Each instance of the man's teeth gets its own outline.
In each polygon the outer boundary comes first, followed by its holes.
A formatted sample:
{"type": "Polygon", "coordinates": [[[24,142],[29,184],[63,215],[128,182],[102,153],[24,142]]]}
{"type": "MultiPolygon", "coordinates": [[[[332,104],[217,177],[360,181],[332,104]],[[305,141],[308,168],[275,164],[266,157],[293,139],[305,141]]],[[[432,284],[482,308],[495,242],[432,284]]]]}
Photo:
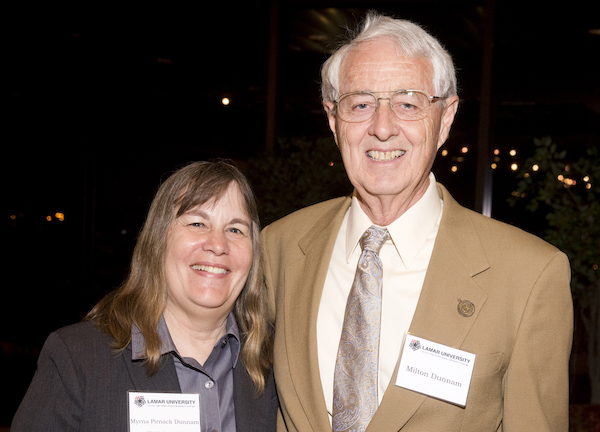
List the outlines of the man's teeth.
{"type": "Polygon", "coordinates": [[[405,151],[400,150],[396,150],[394,151],[388,151],[384,152],[378,151],[370,151],[367,153],[370,158],[377,161],[389,161],[397,158],[405,154],[405,151]]]}
{"type": "Polygon", "coordinates": [[[191,268],[195,270],[204,271],[211,273],[219,274],[223,274],[228,273],[228,270],[222,268],[210,266],[202,265],[192,265],[191,268]]]}

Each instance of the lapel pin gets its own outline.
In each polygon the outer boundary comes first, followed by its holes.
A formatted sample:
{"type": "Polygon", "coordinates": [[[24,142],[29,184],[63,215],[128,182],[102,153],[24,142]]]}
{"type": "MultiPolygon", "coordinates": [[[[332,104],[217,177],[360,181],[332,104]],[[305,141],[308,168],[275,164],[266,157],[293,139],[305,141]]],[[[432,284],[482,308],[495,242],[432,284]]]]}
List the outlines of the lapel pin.
{"type": "Polygon", "coordinates": [[[475,310],[475,307],[473,303],[467,300],[462,300],[458,299],[459,301],[457,308],[459,314],[464,317],[469,317],[473,315],[475,310]]]}

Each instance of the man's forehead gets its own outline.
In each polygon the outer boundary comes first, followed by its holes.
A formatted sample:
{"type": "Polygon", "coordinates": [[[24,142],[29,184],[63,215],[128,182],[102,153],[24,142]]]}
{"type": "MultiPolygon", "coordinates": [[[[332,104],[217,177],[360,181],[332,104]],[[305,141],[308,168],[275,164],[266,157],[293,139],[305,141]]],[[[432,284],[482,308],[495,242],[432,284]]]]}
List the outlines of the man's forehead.
{"type": "Polygon", "coordinates": [[[361,90],[391,90],[400,85],[406,88],[410,86],[423,85],[431,81],[431,62],[424,58],[413,58],[404,54],[396,42],[386,38],[361,43],[352,49],[342,63],[340,77],[341,92],[361,90]],[[376,86],[385,86],[381,88],[376,86]]]}
{"type": "Polygon", "coordinates": [[[420,63],[410,59],[391,59],[379,61],[363,61],[359,59],[354,60],[349,58],[342,68],[342,77],[351,80],[378,75],[382,78],[387,78],[396,77],[400,74],[414,73],[419,71],[423,68],[420,63]]]}
{"type": "Polygon", "coordinates": [[[377,60],[362,59],[358,57],[355,62],[353,58],[347,57],[348,60],[342,68],[340,78],[340,90],[343,92],[363,90],[383,91],[384,90],[396,90],[402,88],[415,88],[419,89],[429,84],[431,76],[428,62],[424,59],[392,58],[377,60]]]}

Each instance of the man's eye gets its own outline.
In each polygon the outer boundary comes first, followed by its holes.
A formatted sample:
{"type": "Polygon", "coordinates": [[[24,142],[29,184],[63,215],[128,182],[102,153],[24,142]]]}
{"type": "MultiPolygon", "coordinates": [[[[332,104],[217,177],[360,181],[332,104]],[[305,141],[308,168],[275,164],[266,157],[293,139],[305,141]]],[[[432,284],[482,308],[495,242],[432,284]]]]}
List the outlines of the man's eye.
{"type": "Polygon", "coordinates": [[[357,111],[371,110],[375,108],[375,101],[367,100],[363,98],[362,100],[358,99],[355,99],[352,104],[352,110],[357,111]]]}
{"type": "Polygon", "coordinates": [[[402,109],[408,111],[417,109],[416,108],[416,106],[412,104],[408,103],[402,103],[398,106],[402,109]]]}

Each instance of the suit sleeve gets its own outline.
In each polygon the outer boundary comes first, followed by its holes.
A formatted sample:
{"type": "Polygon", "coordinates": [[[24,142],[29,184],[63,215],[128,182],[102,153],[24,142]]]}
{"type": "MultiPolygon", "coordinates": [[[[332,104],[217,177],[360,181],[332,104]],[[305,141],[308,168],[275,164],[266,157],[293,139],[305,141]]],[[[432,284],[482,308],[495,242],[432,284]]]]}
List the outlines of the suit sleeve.
{"type": "Polygon", "coordinates": [[[268,240],[268,233],[269,225],[262,230],[261,237],[261,243],[263,248],[264,276],[265,283],[267,290],[268,299],[270,316],[275,323],[276,308],[275,303],[275,288],[273,282],[273,278],[271,270],[271,264],[269,259],[270,255],[267,250],[269,241],[268,240]]]}
{"type": "Polygon", "coordinates": [[[568,432],[568,406],[569,402],[568,367],[572,343],[573,321],[573,310],[570,286],[570,269],[568,260],[563,253],[557,252],[541,273],[530,293],[518,331],[514,347],[507,372],[504,378],[504,402],[503,431],[514,432],[534,429],[539,432],[568,432]]]}
{"type": "Polygon", "coordinates": [[[52,432],[57,431],[66,432],[79,430],[80,419],[81,415],[82,385],[77,375],[72,357],[67,346],[57,333],[52,333],[48,338],[41,351],[36,371],[31,383],[14,417],[10,431],[15,432],[32,432],[42,430],[52,432]]]}

